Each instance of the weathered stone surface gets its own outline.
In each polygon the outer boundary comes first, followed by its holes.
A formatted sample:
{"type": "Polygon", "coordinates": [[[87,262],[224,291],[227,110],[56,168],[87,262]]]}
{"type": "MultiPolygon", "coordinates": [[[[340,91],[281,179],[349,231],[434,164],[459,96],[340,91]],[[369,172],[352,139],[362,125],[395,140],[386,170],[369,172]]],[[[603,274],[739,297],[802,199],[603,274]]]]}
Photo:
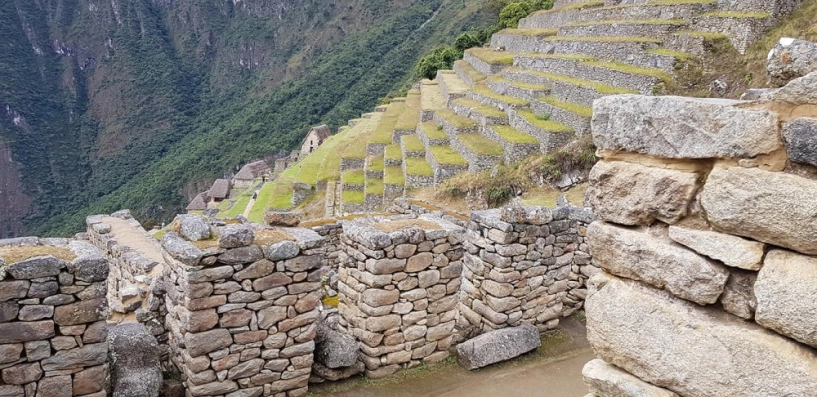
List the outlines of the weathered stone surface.
{"type": "Polygon", "coordinates": [[[183,329],[193,333],[205,331],[213,328],[218,323],[219,319],[216,309],[210,309],[194,311],[190,311],[180,306],[178,309],[179,320],[183,329]]]}
{"type": "Polygon", "coordinates": [[[7,384],[22,385],[39,380],[42,376],[43,372],[38,361],[33,363],[26,363],[3,369],[2,372],[2,381],[7,384]]]}
{"type": "Polygon", "coordinates": [[[807,179],[790,174],[770,172],[754,168],[730,167],[716,167],[710,174],[704,187],[701,202],[709,221],[719,230],[791,249],[812,255],[817,254],[817,202],[814,198],[814,193],[817,189],[817,181],[807,179]]]}
{"type": "Polygon", "coordinates": [[[362,361],[358,361],[351,366],[334,369],[329,368],[316,360],[313,364],[312,370],[313,374],[319,376],[319,377],[329,381],[335,381],[349,378],[357,374],[361,373],[365,370],[365,366],[362,361]]]}
{"type": "Polygon", "coordinates": [[[267,211],[264,215],[264,222],[271,226],[277,226],[294,227],[299,225],[301,221],[302,214],[298,212],[289,212],[267,211]]]}
{"type": "Polygon", "coordinates": [[[795,162],[817,166],[817,119],[813,118],[799,118],[786,123],[783,127],[782,133],[787,153],[790,159],[795,162]]]}
{"type": "Polygon", "coordinates": [[[636,377],[600,359],[595,359],[588,362],[583,368],[582,373],[585,383],[591,391],[592,395],[610,397],[679,397],[676,393],[647,383],[636,377]]]}
{"type": "Polygon", "coordinates": [[[264,365],[265,361],[262,359],[253,359],[241,363],[232,368],[228,372],[228,379],[236,379],[248,377],[257,374],[261,370],[264,365]]]}
{"type": "Polygon", "coordinates": [[[197,385],[189,385],[188,391],[194,396],[205,396],[220,395],[238,390],[238,385],[235,381],[229,380],[224,381],[220,381],[197,385]]]}
{"type": "Polygon", "coordinates": [[[513,358],[535,349],[541,345],[537,328],[529,324],[524,324],[518,327],[504,328],[486,333],[457,345],[458,361],[464,367],[471,370],[513,358]]]}
{"type": "Polygon", "coordinates": [[[0,302],[4,302],[13,299],[18,299],[26,297],[28,291],[31,283],[25,280],[16,280],[14,281],[4,281],[0,282],[0,302]]]}
{"type": "MultiPolygon", "coordinates": [[[[0,385],[0,397],[25,397],[25,391],[23,387],[18,385],[0,385]]],[[[67,397],[71,397],[70,391],[69,389],[69,393],[67,397]]]]}
{"type": "Polygon", "coordinates": [[[284,266],[287,271],[294,272],[301,272],[310,270],[318,268],[323,264],[323,255],[302,255],[294,258],[289,259],[284,262],[284,266]]]}
{"type": "Polygon", "coordinates": [[[79,369],[85,367],[100,365],[104,364],[107,360],[108,347],[106,343],[98,343],[94,344],[88,344],[74,349],[58,351],[51,357],[41,361],[42,367],[44,371],[53,371],[79,369]]]}
{"type": "Polygon", "coordinates": [[[20,262],[14,263],[6,266],[7,273],[17,280],[39,278],[58,275],[62,269],[66,267],[66,262],[50,255],[40,256],[24,260],[20,262]]]}
{"type": "Polygon", "coordinates": [[[765,244],[731,235],[710,231],[688,229],[674,226],[669,226],[669,236],[672,240],[689,248],[700,254],[722,262],[728,266],[749,270],[759,270],[762,265],[765,244]]]}
{"type": "Polygon", "coordinates": [[[179,231],[180,235],[187,239],[192,241],[205,240],[210,238],[210,228],[208,223],[204,217],[192,214],[181,214],[176,217],[180,224],[180,229],[179,231]]]}
{"type": "Polygon", "coordinates": [[[656,220],[671,224],[675,223],[688,214],[688,208],[698,188],[699,175],[696,173],[649,167],[631,163],[600,161],[593,168],[589,177],[589,185],[586,195],[586,204],[592,207],[598,219],[625,225],[650,225],[656,220]]]}
{"type": "Polygon", "coordinates": [[[617,278],[601,273],[590,279],[591,290],[595,291],[586,301],[588,340],[599,357],[647,382],[673,391],[681,395],[712,397],[732,395],[759,397],[786,395],[811,395],[817,388],[817,356],[813,351],[765,329],[710,308],[697,306],[667,293],[638,283],[617,278]]]}
{"type": "Polygon", "coordinates": [[[769,101],[789,103],[795,105],[812,104],[817,104],[817,72],[812,72],[802,77],[796,78],[783,87],[773,91],[763,97],[769,101]]]}
{"type": "Polygon", "coordinates": [[[62,375],[60,376],[55,376],[43,378],[38,384],[36,397],[72,397],[72,388],[66,386],[71,384],[72,380],[70,375],[62,375]]]}
{"type": "Polygon", "coordinates": [[[19,311],[19,319],[22,321],[33,321],[51,318],[53,316],[54,308],[53,306],[45,305],[26,305],[19,311]]]}
{"type": "Polygon", "coordinates": [[[298,255],[300,250],[297,243],[293,241],[281,241],[264,248],[264,254],[267,259],[274,262],[277,261],[293,258],[298,255]]]}
{"type": "Polygon", "coordinates": [[[723,99],[712,99],[664,96],[614,95],[600,98],[594,102],[592,124],[594,143],[599,148],[605,150],[633,152],[668,158],[685,158],[689,159],[708,158],[753,157],[775,151],[782,146],[779,136],[778,118],[773,112],[739,107],[746,102],[723,99]]]}
{"type": "Polygon", "coordinates": [[[285,307],[275,306],[267,308],[258,311],[258,326],[263,329],[268,329],[273,326],[280,321],[287,318],[287,311],[285,307]]]}
{"type": "MultiPolygon", "coordinates": [[[[99,365],[101,366],[92,367],[79,372],[74,375],[73,384],[73,395],[85,395],[101,391],[106,388],[109,374],[109,370],[107,365],[99,365]]],[[[116,394],[118,396],[124,394],[116,394]]]]}
{"type": "Polygon", "coordinates": [[[433,261],[433,257],[432,253],[428,252],[423,252],[408,258],[407,263],[405,270],[407,272],[419,272],[426,269],[431,265],[433,261]]]}
{"type": "Polygon", "coordinates": [[[381,259],[377,260],[373,259],[368,259],[366,262],[366,270],[376,275],[391,274],[405,270],[406,266],[406,259],[381,259]]]}
{"type": "Polygon", "coordinates": [[[362,293],[362,301],[368,305],[373,307],[377,307],[389,305],[395,303],[399,300],[399,290],[384,290],[371,288],[366,290],[362,293]]]}
{"type": "Polygon", "coordinates": [[[107,316],[107,301],[105,297],[83,301],[80,301],[72,304],[60,306],[55,309],[54,320],[58,325],[75,325],[89,323],[104,320],[107,316]]]}
{"type": "Polygon", "coordinates": [[[722,305],[727,312],[745,319],[753,319],[757,304],[754,292],[754,286],[757,276],[757,272],[747,271],[739,269],[730,269],[730,276],[720,300],[722,305]]]}
{"type": "Polygon", "coordinates": [[[193,266],[197,265],[203,254],[201,250],[189,242],[172,232],[166,232],[162,239],[161,245],[168,254],[175,259],[185,264],[193,266]]]}
{"type": "Polygon", "coordinates": [[[775,84],[782,85],[793,79],[801,77],[817,70],[817,43],[789,38],[784,37],[779,40],[769,53],[767,63],[767,70],[770,80],[775,84]]]}
{"type": "Polygon", "coordinates": [[[225,264],[234,265],[252,263],[258,261],[264,257],[262,250],[257,246],[253,245],[251,246],[244,246],[230,249],[225,253],[218,257],[218,261],[225,264]]]}
{"type": "MultiPolygon", "coordinates": [[[[0,345],[0,364],[3,364],[16,361],[19,359],[23,350],[24,346],[22,343],[17,343],[13,344],[6,344],[0,345]]],[[[48,352],[50,356],[50,347],[48,352]]]]}
{"type": "Polygon", "coordinates": [[[787,251],[779,250],[773,250],[768,253],[763,267],[758,275],[754,288],[757,302],[756,320],[759,324],[817,348],[817,306],[814,301],[817,291],[817,258],[801,255],[787,251]]]}
{"type": "Polygon", "coordinates": [[[275,271],[276,267],[275,263],[265,259],[262,259],[246,267],[242,270],[234,274],[233,277],[235,280],[240,281],[247,279],[256,279],[267,276],[275,271]]]}
{"type": "Polygon", "coordinates": [[[319,333],[316,342],[314,354],[315,361],[330,369],[336,369],[346,367],[354,366],[357,361],[359,348],[358,343],[354,338],[331,329],[322,329],[319,333]]]}
{"type": "Polygon", "coordinates": [[[188,333],[184,335],[185,344],[191,357],[195,357],[217,350],[230,346],[233,341],[229,331],[226,329],[216,329],[199,333],[188,333]]]}
{"type": "Polygon", "coordinates": [[[587,229],[588,242],[596,263],[609,272],[618,276],[646,282],[659,288],[664,288],[679,297],[701,304],[715,303],[723,291],[729,274],[724,266],[707,259],[671,242],[668,238],[660,236],[661,230],[655,230],[651,233],[614,226],[603,222],[598,221],[591,224],[587,229]]]}
{"type": "Polygon", "coordinates": [[[13,343],[19,343],[47,339],[55,336],[54,321],[39,321],[37,322],[17,322],[0,324],[0,344],[13,343]]]}
{"type": "Polygon", "coordinates": [[[252,229],[248,226],[241,224],[231,224],[220,228],[219,246],[223,248],[234,248],[243,247],[251,245],[255,237],[252,229]]]}

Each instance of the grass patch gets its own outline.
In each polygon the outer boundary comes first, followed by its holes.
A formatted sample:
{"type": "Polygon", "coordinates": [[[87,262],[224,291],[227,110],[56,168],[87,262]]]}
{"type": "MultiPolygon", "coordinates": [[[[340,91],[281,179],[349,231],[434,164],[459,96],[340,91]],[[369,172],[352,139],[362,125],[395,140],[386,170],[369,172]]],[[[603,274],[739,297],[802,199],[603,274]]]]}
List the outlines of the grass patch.
{"type": "Polygon", "coordinates": [[[406,174],[410,175],[419,176],[433,176],[434,172],[432,168],[424,158],[405,158],[405,164],[406,174]]]}
{"type": "Polygon", "coordinates": [[[478,48],[471,48],[465,51],[465,53],[473,56],[487,63],[497,65],[513,65],[514,54],[509,52],[501,51],[497,51],[487,48],[476,47],[478,48]]]}
{"type": "Polygon", "coordinates": [[[476,101],[469,98],[459,98],[451,102],[457,105],[462,106],[474,110],[483,115],[491,117],[500,118],[507,118],[507,114],[501,110],[488,106],[476,101]]]}
{"type": "Polygon", "coordinates": [[[537,15],[546,14],[564,11],[569,10],[574,10],[578,9],[603,6],[606,3],[603,1],[588,1],[590,2],[576,3],[569,4],[562,6],[553,8],[549,10],[542,10],[534,13],[531,15],[537,15]]]}
{"type": "Polygon", "coordinates": [[[405,180],[403,172],[402,167],[398,166],[387,166],[384,170],[384,178],[383,180],[384,184],[395,185],[405,185],[405,180]]]}
{"type": "Polygon", "coordinates": [[[6,262],[6,264],[12,264],[36,257],[50,255],[62,260],[70,262],[76,259],[76,256],[70,248],[62,246],[45,246],[39,245],[37,246],[16,246],[0,247],[0,258],[3,258],[6,262]]]}
{"type": "Polygon", "coordinates": [[[367,170],[378,171],[382,171],[384,167],[384,156],[376,155],[378,156],[371,157],[368,164],[366,168],[367,170]]]}
{"type": "Polygon", "coordinates": [[[342,193],[342,200],[344,203],[357,204],[363,204],[365,201],[365,195],[363,191],[355,190],[344,190],[342,193]]]}
{"type": "Polygon", "coordinates": [[[365,185],[365,174],[364,170],[360,169],[355,170],[350,170],[343,172],[342,177],[342,183],[345,185],[365,185]]]}
{"type": "Polygon", "coordinates": [[[654,77],[666,82],[670,81],[673,78],[667,73],[662,70],[653,68],[644,68],[618,62],[606,61],[586,61],[581,64],[604,68],[632,74],[654,77]]]}
{"type": "Polygon", "coordinates": [[[527,73],[546,78],[553,81],[557,81],[593,89],[599,93],[607,95],[622,94],[636,94],[639,92],[633,90],[615,87],[602,83],[577,78],[570,76],[538,71],[524,71],[527,73]]]}
{"type": "Polygon", "coordinates": [[[384,180],[378,178],[376,179],[372,178],[370,179],[366,179],[365,193],[367,194],[384,195],[384,180]]]}
{"type": "Polygon", "coordinates": [[[458,139],[473,152],[479,155],[488,156],[501,156],[504,152],[503,147],[498,143],[480,134],[458,134],[456,139],[458,139]]]}
{"type": "Polygon", "coordinates": [[[420,121],[421,109],[421,95],[419,90],[413,90],[408,93],[403,111],[399,116],[394,127],[394,130],[406,131],[409,130],[414,131],[417,125],[420,121]]]}
{"type": "Polygon", "coordinates": [[[238,197],[234,205],[228,210],[223,215],[230,218],[234,218],[239,215],[242,215],[247,207],[251,198],[251,194],[243,194],[238,197]]]}
{"type": "Polygon", "coordinates": [[[425,147],[422,142],[416,134],[409,135],[405,135],[401,136],[402,143],[404,148],[406,152],[425,152],[425,147]]]}
{"type": "Polygon", "coordinates": [[[438,223],[423,219],[402,219],[400,220],[382,221],[378,222],[373,225],[374,228],[385,233],[389,233],[402,230],[408,228],[420,228],[426,230],[438,230],[442,227],[438,223]]]}
{"type": "Polygon", "coordinates": [[[447,123],[450,124],[459,129],[465,129],[476,128],[477,126],[475,121],[466,117],[460,116],[455,113],[449,109],[442,109],[436,112],[437,117],[438,116],[447,123]]]}
{"type": "MultiPolygon", "coordinates": [[[[715,0],[652,0],[644,5],[662,6],[660,5],[673,5],[694,4],[712,4],[716,2],[715,0]]],[[[642,6],[638,4],[634,6],[642,6]]]]}
{"type": "Polygon", "coordinates": [[[548,120],[543,120],[538,117],[533,112],[525,111],[517,111],[518,114],[523,117],[531,124],[538,128],[551,133],[572,133],[575,131],[570,127],[558,122],[547,119],[548,120]]]}
{"type": "Polygon", "coordinates": [[[580,116],[584,118],[592,118],[592,108],[584,106],[574,103],[570,102],[562,101],[552,96],[545,96],[537,99],[550,105],[567,111],[580,116]]]}
{"type": "Polygon", "coordinates": [[[431,146],[428,148],[431,153],[436,161],[440,164],[449,165],[467,165],[468,163],[459,153],[454,150],[449,146],[431,146]]]}
{"type": "Polygon", "coordinates": [[[448,140],[449,136],[445,132],[442,127],[438,125],[432,121],[421,123],[421,128],[428,139],[439,140],[448,140]]]}
{"type": "Polygon", "coordinates": [[[502,138],[504,140],[510,143],[521,144],[537,144],[538,140],[532,136],[524,133],[517,130],[512,127],[505,125],[491,125],[489,128],[502,138]]]}
{"type": "Polygon", "coordinates": [[[399,144],[393,144],[385,147],[384,152],[384,158],[388,160],[402,160],[402,153],[401,148],[399,144]]]}
{"type": "Polygon", "coordinates": [[[459,60],[454,63],[455,68],[458,68],[468,75],[473,82],[477,83],[486,79],[487,76],[473,68],[474,67],[464,60],[459,60]]]}
{"type": "Polygon", "coordinates": [[[690,54],[683,52],[669,49],[664,47],[659,47],[661,48],[652,49],[645,51],[648,53],[665,56],[669,56],[673,57],[677,60],[685,61],[686,60],[690,60],[694,58],[694,56],[690,54]]]}
{"type": "Polygon", "coordinates": [[[509,28],[498,31],[496,34],[501,34],[518,35],[525,36],[540,37],[553,36],[558,34],[558,29],[527,29],[509,28]]]}
{"type": "Polygon", "coordinates": [[[550,187],[534,188],[524,194],[521,199],[522,203],[526,205],[554,207],[558,198],[563,195],[566,195],[569,202],[575,205],[582,205],[584,200],[584,195],[587,188],[587,184],[582,184],[572,188],[566,192],[550,187]]]}
{"type": "Polygon", "coordinates": [[[452,73],[441,73],[439,76],[449,95],[452,94],[463,94],[469,90],[469,86],[452,71],[452,73]]]}
{"type": "Polygon", "coordinates": [[[258,198],[254,204],[248,216],[248,220],[255,223],[261,223],[263,220],[263,215],[267,207],[268,200],[261,199],[271,197],[275,187],[275,182],[266,182],[258,192],[258,198]]]}
{"type": "Polygon", "coordinates": [[[698,16],[705,17],[730,18],[744,18],[761,19],[770,17],[770,13],[760,12],[750,12],[728,11],[711,11],[698,16]]]}

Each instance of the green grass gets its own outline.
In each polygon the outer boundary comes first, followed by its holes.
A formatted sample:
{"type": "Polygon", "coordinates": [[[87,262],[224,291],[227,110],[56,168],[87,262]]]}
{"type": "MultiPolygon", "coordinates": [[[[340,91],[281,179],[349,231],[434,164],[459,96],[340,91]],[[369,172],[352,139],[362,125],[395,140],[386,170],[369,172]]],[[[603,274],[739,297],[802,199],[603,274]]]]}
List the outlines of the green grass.
{"type": "Polygon", "coordinates": [[[491,49],[478,47],[479,48],[471,48],[465,51],[465,53],[474,56],[483,61],[490,64],[507,65],[513,64],[514,53],[502,51],[495,51],[491,49]]]}
{"type": "Polygon", "coordinates": [[[689,35],[695,37],[700,37],[706,40],[723,40],[728,38],[724,34],[700,31],[680,31],[673,33],[676,35],[689,35]]]}
{"type": "Polygon", "coordinates": [[[434,174],[433,170],[426,160],[423,158],[406,158],[405,161],[406,172],[408,175],[423,176],[433,176],[434,174]]]}
{"type": "Polygon", "coordinates": [[[365,194],[363,191],[355,190],[344,190],[342,193],[342,200],[344,203],[357,204],[363,204],[365,201],[365,194]]]}
{"type": "Polygon", "coordinates": [[[510,143],[521,144],[534,144],[538,143],[538,140],[532,136],[524,133],[517,130],[512,127],[505,125],[491,125],[489,128],[492,130],[504,140],[510,143]]]}
{"type": "Polygon", "coordinates": [[[463,94],[470,88],[463,80],[458,77],[454,71],[449,71],[449,73],[442,73],[438,76],[442,79],[442,83],[446,88],[448,94],[463,94]]]}
{"type": "Polygon", "coordinates": [[[373,194],[380,195],[384,194],[384,180],[379,178],[375,179],[374,178],[370,179],[366,179],[365,194],[373,194]]]}
{"type": "Polygon", "coordinates": [[[402,153],[401,148],[399,144],[393,144],[385,147],[384,158],[390,160],[397,160],[402,159],[402,153]]]}
{"type": "Polygon", "coordinates": [[[469,76],[473,82],[477,83],[486,79],[486,76],[482,73],[473,68],[474,67],[464,60],[458,60],[453,64],[464,72],[469,75],[469,76]]]}
{"type": "Polygon", "coordinates": [[[408,93],[403,111],[399,116],[394,126],[394,130],[407,131],[412,131],[416,129],[417,125],[420,121],[421,105],[421,95],[419,90],[412,90],[408,93]]]}
{"type": "Polygon", "coordinates": [[[681,19],[656,19],[638,20],[632,19],[634,20],[615,20],[593,21],[570,22],[564,26],[585,26],[608,25],[616,24],[627,25],[673,25],[678,26],[687,25],[688,23],[681,19]]]}
{"type": "MultiPolygon", "coordinates": [[[[276,191],[269,202],[269,208],[279,210],[283,210],[291,208],[292,204],[293,192],[291,188],[287,189],[283,187],[280,192],[276,191]]],[[[276,186],[282,186],[281,184],[276,186]]]]}
{"type": "Polygon", "coordinates": [[[711,11],[698,16],[705,17],[732,18],[751,18],[758,19],[771,17],[769,13],[761,12],[750,12],[728,11],[711,11]]]}
{"type": "Polygon", "coordinates": [[[432,121],[422,123],[421,127],[424,133],[428,139],[441,140],[445,139],[446,140],[450,138],[448,136],[442,128],[432,121]]]}
{"type": "Polygon", "coordinates": [[[401,166],[388,166],[384,168],[384,183],[392,185],[404,185],[405,181],[403,171],[401,166]]]}
{"type": "Polygon", "coordinates": [[[552,36],[545,39],[549,41],[580,41],[593,42],[616,43],[654,43],[658,44],[662,43],[662,40],[650,37],[632,36],[552,36]]]}
{"type": "Polygon", "coordinates": [[[654,77],[666,82],[669,82],[672,78],[670,75],[662,70],[653,68],[644,68],[618,62],[608,61],[586,61],[581,63],[590,66],[594,66],[618,71],[626,73],[635,74],[646,76],[654,77]]]}
{"type": "MultiPolygon", "coordinates": [[[[480,95],[500,102],[522,107],[529,105],[529,101],[524,99],[511,96],[507,95],[499,94],[495,92],[489,88],[485,86],[476,86],[472,88],[472,92],[480,95]]],[[[544,91],[548,90],[547,87],[542,87],[538,87],[544,91]]]]}
{"type": "Polygon", "coordinates": [[[669,56],[673,57],[677,60],[690,60],[695,58],[693,55],[683,52],[669,49],[664,47],[659,47],[661,48],[651,49],[645,52],[658,55],[669,56]]]}
{"type": "Polygon", "coordinates": [[[451,102],[455,104],[475,110],[480,113],[486,116],[498,118],[507,118],[507,114],[501,110],[488,106],[482,104],[476,101],[469,98],[459,98],[451,102]]]}
{"type": "Polygon", "coordinates": [[[405,148],[406,152],[424,152],[425,148],[422,142],[416,134],[409,135],[405,135],[401,136],[402,142],[405,148]]]}
{"type": "Polygon", "coordinates": [[[531,70],[525,72],[552,80],[589,88],[591,88],[602,94],[610,95],[619,94],[636,94],[639,92],[633,90],[615,87],[602,83],[575,78],[571,76],[557,74],[553,73],[536,71],[529,71],[531,70]]]}
{"type": "MultiPolygon", "coordinates": [[[[711,4],[716,2],[716,0],[652,0],[642,5],[656,5],[654,6],[663,5],[672,5],[693,4],[711,4]]],[[[642,6],[640,3],[636,6],[642,6]]]]}
{"type": "Polygon", "coordinates": [[[369,162],[367,166],[367,170],[378,171],[382,171],[384,167],[384,156],[378,155],[375,156],[371,158],[370,158],[369,162]]]}
{"type": "Polygon", "coordinates": [[[365,181],[365,174],[364,170],[360,169],[350,170],[343,172],[342,177],[342,183],[346,185],[364,185],[365,181]]]}
{"type": "Polygon", "coordinates": [[[239,215],[242,215],[247,207],[248,204],[251,199],[252,194],[242,193],[237,199],[234,204],[224,215],[225,217],[234,218],[239,215]]]}
{"type": "Polygon", "coordinates": [[[539,100],[553,106],[557,107],[575,114],[580,116],[584,118],[592,118],[592,108],[584,106],[570,102],[561,101],[556,98],[552,96],[545,96],[537,99],[539,100]]]}
{"type": "Polygon", "coordinates": [[[506,34],[528,36],[534,36],[539,37],[552,36],[557,35],[559,29],[525,29],[510,28],[501,30],[496,34],[506,34]]]}
{"type": "Polygon", "coordinates": [[[254,204],[249,214],[248,218],[251,222],[260,223],[263,221],[263,216],[269,201],[261,198],[270,198],[274,190],[276,182],[266,182],[258,192],[258,198],[254,204]]]}
{"type": "Polygon", "coordinates": [[[468,164],[467,160],[449,146],[430,146],[429,150],[433,156],[439,164],[450,165],[466,165],[468,164]]]}
{"type": "Polygon", "coordinates": [[[442,109],[435,114],[438,116],[446,122],[452,125],[457,128],[466,129],[471,128],[475,128],[477,125],[475,121],[468,118],[460,116],[455,113],[449,109],[442,109]]]}
{"type": "Polygon", "coordinates": [[[603,1],[591,1],[587,2],[568,4],[560,7],[556,7],[549,10],[536,11],[533,15],[553,13],[558,12],[575,9],[579,9],[589,7],[595,7],[602,6],[606,3],[603,1]]]}
{"type": "MultiPolygon", "coordinates": [[[[391,103],[378,124],[373,137],[367,142],[378,144],[392,144],[393,132],[401,115],[406,111],[407,105],[405,101],[399,101],[399,97],[391,103]]],[[[365,153],[365,146],[363,149],[365,153]]]]}
{"type": "Polygon", "coordinates": [[[504,152],[503,147],[498,143],[480,134],[458,134],[456,139],[458,139],[473,152],[479,155],[490,156],[501,156],[504,152]]]}
{"type": "Polygon", "coordinates": [[[317,177],[318,181],[338,180],[340,177],[340,167],[342,158],[353,159],[365,159],[366,155],[366,145],[361,143],[369,140],[384,113],[378,112],[370,118],[350,129],[340,138],[341,140],[332,153],[325,156],[323,163],[317,177]],[[363,149],[361,154],[361,148],[363,149]]]}
{"type": "Polygon", "coordinates": [[[573,133],[574,131],[571,127],[551,120],[542,120],[537,117],[533,112],[525,111],[517,111],[518,114],[523,117],[531,124],[541,129],[551,133],[573,133]]]}

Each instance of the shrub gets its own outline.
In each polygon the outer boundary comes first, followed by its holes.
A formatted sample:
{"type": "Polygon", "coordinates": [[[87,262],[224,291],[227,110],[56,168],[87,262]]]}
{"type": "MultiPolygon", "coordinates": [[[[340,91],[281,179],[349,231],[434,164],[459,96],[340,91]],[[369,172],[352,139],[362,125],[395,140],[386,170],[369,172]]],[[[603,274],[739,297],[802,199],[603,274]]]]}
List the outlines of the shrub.
{"type": "Polygon", "coordinates": [[[432,54],[424,57],[419,61],[416,67],[417,75],[429,79],[434,79],[438,70],[452,68],[454,62],[462,57],[462,52],[452,47],[438,47],[433,50],[432,54]]]}
{"type": "Polygon", "coordinates": [[[476,34],[468,32],[460,35],[455,41],[454,46],[457,50],[461,52],[473,47],[477,47],[482,45],[483,41],[479,40],[476,34]]]}

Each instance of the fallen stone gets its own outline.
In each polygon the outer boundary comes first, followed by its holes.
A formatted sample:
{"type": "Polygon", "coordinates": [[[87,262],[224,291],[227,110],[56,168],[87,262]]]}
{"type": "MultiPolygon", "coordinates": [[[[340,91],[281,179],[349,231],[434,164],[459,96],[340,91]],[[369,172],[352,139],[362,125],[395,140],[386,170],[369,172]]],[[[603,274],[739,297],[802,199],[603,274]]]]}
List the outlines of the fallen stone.
{"type": "Polygon", "coordinates": [[[7,265],[6,268],[7,273],[17,280],[41,278],[45,277],[58,275],[62,269],[66,268],[66,262],[53,256],[47,255],[45,256],[40,256],[28,259],[15,263],[7,265]]]}
{"type": "Polygon", "coordinates": [[[457,345],[458,361],[464,368],[471,370],[484,367],[488,365],[514,358],[539,347],[541,343],[538,330],[535,326],[527,324],[516,327],[504,328],[486,333],[461,343],[457,345]]]}
{"type": "Polygon", "coordinates": [[[790,160],[800,163],[817,166],[817,119],[813,118],[799,118],[786,123],[783,127],[782,134],[787,152],[790,160]]]}
{"type": "Polygon", "coordinates": [[[783,146],[779,136],[778,116],[769,111],[739,107],[746,102],[724,99],[712,99],[666,96],[613,95],[600,98],[594,102],[592,122],[593,140],[598,148],[604,150],[632,152],[667,158],[697,159],[702,158],[745,158],[773,152],[783,146]]]}
{"type": "Polygon", "coordinates": [[[716,167],[710,174],[704,187],[701,202],[708,219],[717,230],[746,237],[813,255],[817,253],[817,200],[814,200],[814,194],[817,190],[817,181],[789,174],[765,171],[755,168],[731,167],[716,167]]]}
{"type": "Polygon", "coordinates": [[[722,262],[727,266],[756,271],[761,268],[764,254],[765,244],[731,235],[710,231],[688,229],[674,226],[669,226],[669,236],[672,240],[689,248],[700,254],[722,262]]]}
{"type": "Polygon", "coordinates": [[[589,185],[586,195],[586,204],[592,208],[598,219],[625,225],[650,225],[656,220],[670,224],[674,224],[687,215],[689,206],[698,188],[699,175],[695,173],[645,166],[623,162],[600,161],[593,168],[589,177],[589,185]]]}
{"type": "Polygon", "coordinates": [[[679,397],[676,393],[647,383],[636,377],[600,359],[595,359],[588,362],[583,368],[582,373],[585,383],[591,391],[591,395],[599,396],[620,397],[679,397]]]}
{"type": "Polygon", "coordinates": [[[248,226],[241,224],[232,224],[225,226],[220,229],[219,246],[223,248],[234,248],[243,247],[251,245],[255,237],[252,229],[248,226]]]}
{"type": "Polygon", "coordinates": [[[657,235],[661,231],[655,229],[652,233],[614,226],[597,220],[589,226],[587,232],[587,240],[596,263],[609,272],[615,275],[645,282],[659,288],[663,288],[677,296],[703,305],[715,303],[723,291],[729,275],[726,267],[673,243],[667,238],[657,235]]]}
{"type": "Polygon", "coordinates": [[[767,71],[771,82],[777,85],[783,85],[793,79],[801,77],[817,70],[817,43],[789,38],[784,37],[779,40],[769,53],[767,63],[767,71]]]}
{"type": "Polygon", "coordinates": [[[110,348],[108,356],[110,365],[111,387],[113,394],[118,397],[158,397],[163,382],[160,359],[161,351],[157,341],[142,324],[132,323],[125,323],[110,327],[108,334],[108,344],[110,348]]]}
{"type": "Polygon", "coordinates": [[[202,216],[191,214],[181,214],[176,217],[180,224],[180,228],[179,232],[181,236],[189,240],[193,241],[206,240],[210,238],[210,227],[206,219],[202,216]]]}
{"type": "Polygon", "coordinates": [[[812,104],[817,104],[817,72],[812,72],[804,76],[797,78],[791,81],[783,87],[766,94],[763,99],[775,102],[781,102],[795,105],[812,104]]]}
{"type": "Polygon", "coordinates": [[[302,214],[298,212],[289,212],[267,211],[264,215],[264,222],[271,226],[275,226],[294,227],[299,225],[302,218],[302,214]]]}
{"type": "Polygon", "coordinates": [[[710,307],[702,307],[677,298],[668,293],[641,284],[600,273],[589,281],[592,294],[585,303],[588,339],[597,356],[649,383],[663,387],[681,395],[707,397],[732,396],[762,397],[787,395],[796,396],[811,396],[817,388],[817,355],[811,350],[752,323],[741,320],[710,307]]]}
{"type": "Polygon", "coordinates": [[[313,374],[328,381],[336,381],[349,378],[363,372],[365,369],[365,364],[361,361],[356,361],[353,365],[334,369],[328,367],[316,360],[313,364],[312,369],[313,374]]]}
{"type": "Polygon", "coordinates": [[[197,265],[203,255],[201,250],[189,242],[172,232],[168,232],[162,237],[161,244],[165,251],[172,257],[187,265],[193,266],[197,265]]]}
{"type": "Polygon", "coordinates": [[[754,290],[757,301],[756,322],[761,325],[814,347],[817,347],[817,308],[814,303],[815,289],[817,282],[817,258],[797,254],[792,252],[780,250],[773,250],[768,253],[763,267],[758,275],[754,290]]]}

